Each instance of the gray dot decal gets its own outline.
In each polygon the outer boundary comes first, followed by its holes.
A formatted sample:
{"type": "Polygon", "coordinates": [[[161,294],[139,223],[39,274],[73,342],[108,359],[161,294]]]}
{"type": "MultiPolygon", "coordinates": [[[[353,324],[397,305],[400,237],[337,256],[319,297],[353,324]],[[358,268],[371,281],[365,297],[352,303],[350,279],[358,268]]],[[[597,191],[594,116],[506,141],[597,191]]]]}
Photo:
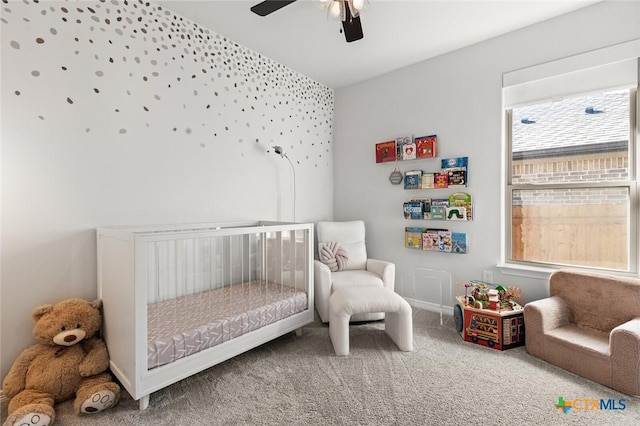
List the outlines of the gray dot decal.
{"type": "Polygon", "coordinates": [[[77,105],[90,110],[83,121],[69,115],[69,126],[78,126],[78,131],[98,135],[98,129],[116,132],[136,142],[169,130],[177,143],[190,141],[187,146],[205,148],[229,145],[229,140],[238,147],[241,158],[257,154],[243,142],[252,140],[259,145],[273,137],[273,144],[284,145],[299,166],[328,165],[332,135],[333,91],[307,77],[155,4],[141,0],[101,0],[92,3],[74,2],[40,5],[35,1],[10,2],[12,10],[3,9],[3,34],[9,40],[8,58],[16,58],[22,77],[8,83],[28,111],[38,111],[42,126],[61,126],[54,120],[43,121],[48,111],[55,111],[62,104],[77,105]],[[23,92],[36,81],[52,93],[43,99],[38,90],[23,92]],[[193,144],[193,140],[207,138],[207,143],[193,144]],[[44,33],[52,35],[45,44],[44,33]]]}

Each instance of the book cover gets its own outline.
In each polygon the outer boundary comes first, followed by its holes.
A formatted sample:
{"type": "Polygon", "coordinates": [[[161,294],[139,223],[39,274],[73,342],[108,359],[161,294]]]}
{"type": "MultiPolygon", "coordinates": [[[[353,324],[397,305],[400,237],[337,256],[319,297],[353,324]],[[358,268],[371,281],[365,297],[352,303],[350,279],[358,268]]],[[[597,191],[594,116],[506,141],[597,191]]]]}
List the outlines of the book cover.
{"type": "Polygon", "coordinates": [[[412,200],[404,203],[404,215],[405,219],[409,219],[414,220],[419,219],[419,220],[423,219],[423,202],[416,200],[412,200]]]}
{"type": "Polygon", "coordinates": [[[441,160],[441,169],[447,169],[462,168],[466,169],[468,166],[468,157],[457,157],[453,158],[447,158],[441,160]]]}
{"type": "Polygon", "coordinates": [[[454,157],[456,158],[441,159],[442,173],[447,175],[448,187],[466,187],[468,179],[468,157],[454,157]]]}
{"type": "Polygon", "coordinates": [[[441,230],[438,232],[439,236],[439,251],[442,252],[452,252],[451,232],[447,230],[441,230]]]}
{"type": "Polygon", "coordinates": [[[431,199],[431,220],[446,220],[446,210],[449,205],[448,199],[431,199]]]}
{"type": "Polygon", "coordinates": [[[440,245],[439,247],[440,240],[439,231],[441,230],[427,228],[422,235],[422,249],[428,251],[440,251],[440,245]]]}
{"type": "Polygon", "coordinates": [[[466,180],[467,173],[466,169],[458,168],[460,169],[447,169],[447,175],[448,187],[467,187],[467,178],[466,180]]]}
{"type": "Polygon", "coordinates": [[[434,188],[447,188],[448,186],[448,175],[445,173],[435,173],[434,176],[434,188]]]}
{"type": "Polygon", "coordinates": [[[396,148],[396,158],[398,161],[405,160],[415,159],[415,145],[413,141],[413,137],[410,135],[403,136],[395,138],[396,148]],[[409,156],[405,158],[405,152],[407,152],[409,156]],[[407,149],[405,149],[405,145],[408,145],[407,149]]]}
{"type": "Polygon", "coordinates": [[[428,220],[432,219],[431,218],[431,199],[424,199],[423,201],[422,199],[423,205],[423,219],[428,220]]]}
{"type": "Polygon", "coordinates": [[[393,139],[392,141],[377,143],[375,147],[376,149],[376,163],[396,161],[396,143],[393,139]]]}
{"type": "Polygon", "coordinates": [[[465,211],[465,220],[473,220],[472,196],[470,194],[463,192],[457,192],[449,195],[449,203],[450,207],[464,207],[465,211]]]}
{"type": "Polygon", "coordinates": [[[422,175],[421,188],[424,189],[429,189],[434,188],[434,173],[423,173],[422,175]]]}
{"type": "Polygon", "coordinates": [[[422,177],[422,171],[418,170],[414,170],[412,171],[408,171],[405,173],[404,184],[404,189],[420,189],[422,177]]]}
{"type": "Polygon", "coordinates": [[[417,158],[432,158],[437,156],[437,149],[436,142],[437,144],[437,139],[436,135],[429,135],[415,138],[416,150],[416,154],[417,158]]]}
{"type": "Polygon", "coordinates": [[[450,207],[446,207],[446,220],[456,221],[466,221],[467,219],[466,212],[466,208],[465,207],[457,206],[454,206],[450,207]]]}
{"type": "Polygon", "coordinates": [[[466,233],[452,232],[451,235],[451,243],[452,247],[451,251],[452,253],[463,254],[467,253],[467,246],[466,233]]]}
{"type": "Polygon", "coordinates": [[[415,227],[405,227],[405,247],[415,249],[422,249],[422,236],[423,228],[415,227]]]}

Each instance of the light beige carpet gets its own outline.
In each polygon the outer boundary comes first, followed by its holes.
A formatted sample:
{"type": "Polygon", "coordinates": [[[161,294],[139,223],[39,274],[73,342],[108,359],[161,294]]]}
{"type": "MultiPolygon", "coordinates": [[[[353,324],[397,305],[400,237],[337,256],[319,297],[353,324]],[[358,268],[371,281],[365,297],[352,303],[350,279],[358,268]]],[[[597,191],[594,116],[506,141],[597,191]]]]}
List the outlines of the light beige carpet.
{"type": "MultiPolygon", "coordinates": [[[[381,322],[350,326],[350,356],[335,357],[328,335],[328,326],[316,322],[304,328],[301,337],[291,333],[151,395],[149,409],[139,412],[137,403],[125,393],[116,407],[96,415],[80,417],[73,415],[71,401],[57,405],[56,425],[306,425],[591,425],[640,425],[640,399],[630,397],[579,377],[529,356],[523,346],[502,352],[467,343],[456,333],[451,318],[441,327],[438,314],[414,309],[414,353],[400,352],[385,333],[381,322]],[[582,399],[615,400],[617,408],[621,398],[625,399],[625,410],[585,410],[569,409],[566,414],[555,407],[560,396],[566,401],[582,399]]],[[[3,407],[3,421],[6,416],[6,403],[3,407]]]]}

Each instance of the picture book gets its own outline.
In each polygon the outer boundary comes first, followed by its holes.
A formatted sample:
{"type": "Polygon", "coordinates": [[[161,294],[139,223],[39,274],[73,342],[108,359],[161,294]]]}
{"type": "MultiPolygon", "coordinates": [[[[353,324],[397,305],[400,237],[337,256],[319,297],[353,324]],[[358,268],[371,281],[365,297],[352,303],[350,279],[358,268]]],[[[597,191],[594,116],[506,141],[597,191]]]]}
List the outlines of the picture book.
{"type": "Polygon", "coordinates": [[[462,169],[449,169],[447,172],[448,187],[467,187],[467,171],[462,169]]]}
{"type": "Polygon", "coordinates": [[[405,227],[405,247],[409,248],[418,249],[422,249],[422,236],[423,228],[417,227],[405,227]]]}
{"type": "Polygon", "coordinates": [[[473,218],[472,198],[470,194],[463,192],[457,192],[449,195],[449,203],[450,207],[463,207],[465,210],[465,220],[472,220],[473,218]]]}
{"type": "Polygon", "coordinates": [[[417,158],[432,158],[437,156],[437,151],[436,147],[437,139],[436,135],[429,135],[415,138],[415,143],[417,152],[416,153],[417,158]]]}
{"type": "Polygon", "coordinates": [[[431,199],[424,199],[422,200],[423,204],[423,219],[428,220],[432,219],[431,218],[431,199]]]}
{"type": "Polygon", "coordinates": [[[382,142],[376,144],[376,163],[396,161],[396,143],[393,139],[392,141],[382,142]]]}
{"type": "Polygon", "coordinates": [[[428,228],[423,231],[422,237],[422,249],[428,251],[440,251],[440,239],[439,232],[442,230],[428,228]]]}
{"type": "Polygon", "coordinates": [[[441,165],[442,169],[449,169],[462,168],[466,169],[468,166],[468,157],[457,157],[455,158],[450,158],[442,159],[441,161],[441,165]]]}
{"type": "Polygon", "coordinates": [[[439,231],[439,251],[442,252],[451,252],[452,250],[451,232],[447,230],[443,230],[439,231]]]}
{"type": "Polygon", "coordinates": [[[423,220],[423,202],[418,200],[412,200],[404,203],[404,215],[405,219],[410,219],[414,220],[416,219],[423,220]]]}
{"type": "Polygon", "coordinates": [[[465,207],[457,206],[449,206],[451,207],[446,207],[446,220],[456,221],[465,221],[467,220],[465,207]]]}
{"type": "Polygon", "coordinates": [[[457,157],[455,158],[441,159],[442,173],[447,175],[448,187],[467,187],[468,171],[468,157],[457,157]]]}
{"type": "Polygon", "coordinates": [[[422,177],[422,170],[413,170],[405,172],[404,183],[404,189],[420,189],[422,177]]]}
{"type": "Polygon", "coordinates": [[[448,186],[448,175],[445,173],[435,173],[434,176],[434,188],[447,188],[448,186]]]}
{"type": "Polygon", "coordinates": [[[430,215],[431,216],[431,220],[446,220],[446,208],[448,208],[444,206],[434,205],[432,203],[430,215]]]}
{"type": "Polygon", "coordinates": [[[422,176],[421,188],[423,189],[427,189],[434,188],[434,173],[423,173],[422,176]]]}
{"type": "Polygon", "coordinates": [[[407,135],[405,136],[398,137],[395,139],[396,145],[396,156],[397,160],[407,160],[416,159],[416,153],[415,144],[411,135],[407,135]]]}
{"type": "Polygon", "coordinates": [[[454,253],[463,254],[467,253],[467,246],[466,233],[452,232],[451,235],[451,245],[452,247],[451,252],[454,253]]]}

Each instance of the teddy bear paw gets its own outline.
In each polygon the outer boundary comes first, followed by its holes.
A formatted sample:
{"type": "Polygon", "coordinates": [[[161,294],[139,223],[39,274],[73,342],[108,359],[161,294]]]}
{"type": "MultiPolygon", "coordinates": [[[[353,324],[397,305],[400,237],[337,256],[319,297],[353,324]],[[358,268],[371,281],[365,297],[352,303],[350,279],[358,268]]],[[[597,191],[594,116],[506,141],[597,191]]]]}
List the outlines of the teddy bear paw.
{"type": "Polygon", "coordinates": [[[45,414],[39,413],[28,413],[28,414],[19,419],[15,420],[12,425],[15,426],[48,426],[51,422],[51,417],[45,414]]]}
{"type": "Polygon", "coordinates": [[[102,390],[93,394],[83,402],[80,408],[81,413],[92,414],[100,412],[110,407],[115,403],[116,397],[115,393],[111,391],[107,390],[102,390]]]}

